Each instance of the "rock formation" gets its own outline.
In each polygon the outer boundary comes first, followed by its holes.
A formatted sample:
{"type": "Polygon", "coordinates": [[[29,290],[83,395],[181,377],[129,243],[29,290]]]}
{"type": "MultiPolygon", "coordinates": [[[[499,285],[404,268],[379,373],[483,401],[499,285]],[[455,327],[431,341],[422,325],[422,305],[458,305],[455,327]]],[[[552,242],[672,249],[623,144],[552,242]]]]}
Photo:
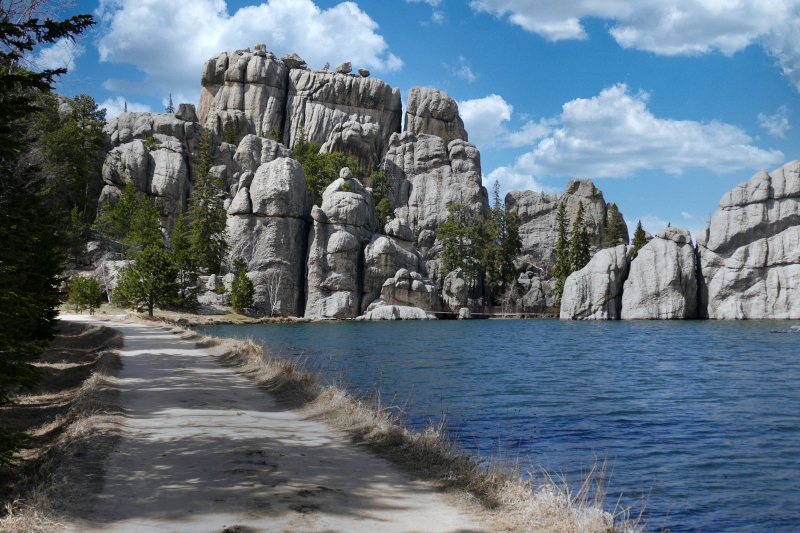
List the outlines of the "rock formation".
{"type": "Polygon", "coordinates": [[[207,61],[203,69],[199,119],[207,127],[220,137],[229,117],[233,122],[239,135],[250,134],[281,137],[285,146],[293,150],[302,134],[307,140],[343,149],[371,168],[382,158],[392,134],[400,131],[401,109],[402,104],[399,90],[377,79],[350,73],[352,68],[349,63],[340,64],[336,71],[307,69],[307,65],[294,53],[280,60],[265,49],[265,45],[257,45],[254,51],[238,50],[229,54],[225,52],[207,61]],[[360,132],[354,124],[361,124],[360,132]],[[356,136],[360,142],[354,144],[356,136]],[[338,133],[340,138],[332,139],[338,133]]]}
{"type": "Polygon", "coordinates": [[[432,281],[417,272],[401,268],[394,276],[387,279],[383,284],[380,295],[380,299],[372,303],[363,316],[363,320],[415,320],[436,319],[431,308],[438,302],[435,287],[432,281]]]}
{"type": "MultiPolygon", "coordinates": [[[[590,244],[595,252],[603,247],[604,230],[606,226],[607,205],[601,190],[596,188],[590,179],[581,180],[573,179],[568,184],[565,192],[560,194],[529,191],[510,191],[504,200],[509,210],[518,214],[521,220],[520,235],[522,242],[522,255],[529,255],[541,268],[553,267],[556,258],[555,247],[557,240],[556,214],[560,203],[564,203],[570,226],[575,217],[580,203],[584,205],[586,225],[590,239],[590,244]]],[[[623,219],[624,240],[629,243],[627,228],[623,219]]]]}
{"type": "Polygon", "coordinates": [[[560,318],[576,320],[597,320],[618,319],[622,316],[623,285],[628,275],[632,246],[620,245],[619,246],[602,250],[596,254],[584,268],[571,274],[566,281],[561,303],[560,318]]]}
{"type": "Polygon", "coordinates": [[[125,112],[107,122],[104,131],[109,135],[112,145],[116,147],[129,143],[135,139],[147,140],[150,136],[158,143],[173,141],[181,143],[186,150],[190,152],[196,149],[196,144],[203,129],[199,124],[192,104],[180,104],[178,113],[125,112]]]}
{"type": "Polygon", "coordinates": [[[436,89],[424,87],[413,87],[409,90],[405,123],[405,131],[418,135],[423,134],[435,135],[443,139],[446,146],[452,141],[458,139],[468,142],[468,136],[458,112],[457,102],[445,93],[436,89]]]}
{"type": "MultiPolygon", "coordinates": [[[[306,221],[311,205],[311,201],[307,192],[305,175],[299,163],[291,158],[279,157],[259,165],[249,184],[242,186],[228,209],[228,220],[227,225],[231,259],[242,257],[247,263],[248,276],[254,280],[256,307],[280,314],[296,316],[301,312],[304,294],[304,270],[308,225],[306,221]]],[[[262,150],[262,156],[270,152],[262,150]]]]}
{"type": "Polygon", "coordinates": [[[772,172],[761,171],[723,196],[709,226],[697,235],[700,312],[701,317],[717,319],[800,319],[800,161],[793,161],[772,172]]]}
{"type": "Polygon", "coordinates": [[[364,250],[364,275],[363,294],[361,308],[365,309],[382,295],[382,290],[387,279],[394,277],[397,272],[401,270],[416,272],[420,270],[421,259],[413,243],[414,235],[403,219],[395,219],[386,225],[385,231],[386,235],[375,234],[364,250]]]}
{"type": "Polygon", "coordinates": [[[370,241],[377,227],[373,195],[357,180],[351,177],[350,169],[345,168],[338,179],[325,189],[321,207],[314,206],[311,213],[313,223],[308,241],[306,305],[305,316],[315,318],[353,318],[361,314],[361,302],[363,295],[362,269],[364,262],[364,248],[370,241]]]}
{"type": "Polygon", "coordinates": [[[655,238],[642,247],[631,263],[630,271],[622,296],[622,319],[672,319],[695,318],[697,314],[697,284],[695,274],[694,250],[689,232],[686,228],[670,227],[657,232],[655,238]]]}

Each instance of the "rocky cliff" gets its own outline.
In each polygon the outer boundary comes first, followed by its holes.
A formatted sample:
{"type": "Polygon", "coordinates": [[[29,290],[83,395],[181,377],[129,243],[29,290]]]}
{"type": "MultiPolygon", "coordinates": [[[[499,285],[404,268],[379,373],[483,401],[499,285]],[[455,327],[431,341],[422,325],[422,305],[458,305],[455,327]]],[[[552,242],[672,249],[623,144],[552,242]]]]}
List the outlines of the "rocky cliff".
{"type": "Polygon", "coordinates": [[[719,319],[800,319],[800,161],[793,161],[770,173],[761,171],[723,196],[709,226],[700,231],[697,238],[698,282],[699,286],[699,311],[701,317],[719,319]]]}

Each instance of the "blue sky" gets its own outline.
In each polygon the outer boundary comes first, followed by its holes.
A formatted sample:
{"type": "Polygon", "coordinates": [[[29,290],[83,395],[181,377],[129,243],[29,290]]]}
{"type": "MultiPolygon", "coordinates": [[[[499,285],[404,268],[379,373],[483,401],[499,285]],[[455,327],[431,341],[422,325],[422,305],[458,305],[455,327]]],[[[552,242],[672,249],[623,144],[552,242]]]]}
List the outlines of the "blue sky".
{"type": "Polygon", "coordinates": [[[293,50],[315,67],[349,61],[407,93],[413,85],[437,87],[457,99],[471,141],[480,148],[485,186],[499,179],[502,192],[526,188],[561,193],[571,177],[592,178],[607,200],[616,202],[631,226],[639,219],[652,233],[669,223],[688,227],[695,236],[724,193],[762,168],[772,170],[799,156],[797,122],[800,111],[800,0],[749,1],[707,0],[372,0],[357,2],[274,0],[262,3],[217,0],[80,0],[70,13],[94,13],[100,24],[76,45],[61,43],[33,58],[41,64],[72,67],[60,89],[66,94],[89,93],[115,116],[126,99],[130,110],[163,111],[163,101],[171,92],[174,102],[198,101],[203,60],[222,51],[264,44],[279,57],[293,50]]]}

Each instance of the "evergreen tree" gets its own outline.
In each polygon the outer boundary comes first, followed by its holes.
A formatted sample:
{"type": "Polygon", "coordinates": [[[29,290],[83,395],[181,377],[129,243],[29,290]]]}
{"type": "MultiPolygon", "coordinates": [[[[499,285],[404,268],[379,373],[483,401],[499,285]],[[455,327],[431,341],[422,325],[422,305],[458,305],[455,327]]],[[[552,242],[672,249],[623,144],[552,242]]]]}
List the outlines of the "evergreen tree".
{"type": "Polygon", "coordinates": [[[246,272],[242,271],[236,277],[232,286],[231,297],[231,304],[234,309],[238,311],[242,310],[246,308],[250,308],[254,306],[254,301],[255,289],[252,280],[247,276],[246,272]]]}
{"type": "Polygon", "coordinates": [[[127,113],[128,109],[127,108],[127,101],[125,98],[124,105],[124,111],[122,112],[127,113]]]}
{"type": "Polygon", "coordinates": [[[608,207],[606,225],[604,239],[604,248],[610,248],[618,246],[620,244],[626,244],[623,221],[619,211],[615,203],[611,203],[608,207]]]}
{"type": "Polygon", "coordinates": [[[106,204],[94,227],[105,238],[122,245],[123,251],[126,256],[130,256],[132,252],[143,250],[151,245],[163,245],[163,238],[160,228],[160,215],[154,201],[143,195],[139,199],[132,183],[128,183],[113,208],[106,204]]]}
{"type": "Polygon", "coordinates": [[[172,257],[159,246],[150,246],[137,256],[134,263],[123,267],[114,295],[115,301],[127,304],[140,310],[146,309],[149,316],[153,316],[154,307],[168,307],[178,298],[179,288],[177,280],[178,270],[172,257]]]}
{"type": "Polygon", "coordinates": [[[580,201],[578,210],[574,220],[571,234],[570,249],[570,259],[573,272],[578,271],[588,264],[590,257],[590,241],[584,218],[584,209],[583,202],[580,201]]]}
{"type": "Polygon", "coordinates": [[[229,114],[224,129],[224,141],[229,144],[238,145],[237,138],[236,129],[233,120],[229,114]]]}
{"type": "Polygon", "coordinates": [[[168,105],[165,105],[165,113],[175,113],[175,107],[174,109],[172,98],[170,92],[168,101],[168,105]]]}
{"type": "Polygon", "coordinates": [[[184,213],[181,213],[174,229],[172,239],[172,252],[176,267],[178,272],[177,277],[177,282],[179,287],[178,296],[176,303],[178,307],[185,309],[193,309],[197,307],[198,303],[197,298],[200,288],[194,285],[198,278],[196,262],[192,253],[189,238],[189,234],[184,213]]]}
{"type": "Polygon", "coordinates": [[[195,167],[196,179],[193,191],[189,199],[189,205],[188,216],[191,221],[189,232],[190,251],[196,262],[199,269],[209,274],[220,274],[222,264],[227,254],[228,246],[226,235],[226,227],[227,217],[224,209],[222,193],[224,185],[221,179],[215,179],[210,174],[213,162],[210,134],[207,129],[203,133],[199,147],[199,157],[195,167]]]}
{"type": "MultiPolygon", "coordinates": [[[[0,23],[0,407],[11,404],[10,391],[35,386],[41,373],[33,365],[54,335],[60,293],[58,286],[63,263],[63,254],[58,233],[58,219],[48,207],[48,185],[38,168],[30,164],[33,145],[33,114],[39,111],[37,95],[51,91],[51,86],[59,75],[66,73],[66,69],[47,70],[36,72],[22,68],[20,61],[40,43],[54,43],[60,39],[69,41],[95,23],[90,15],[76,15],[62,22],[24,17],[12,22],[4,8],[0,23]]],[[[0,466],[12,461],[25,436],[10,428],[0,427],[0,466]]]]}
{"type": "Polygon", "coordinates": [[[556,297],[556,306],[560,306],[561,298],[564,288],[565,281],[572,272],[572,262],[570,250],[570,243],[568,233],[568,219],[566,213],[566,209],[562,201],[559,205],[556,217],[557,229],[556,260],[553,270],[553,274],[557,280],[554,291],[556,297]]]}
{"type": "Polygon", "coordinates": [[[478,241],[478,254],[481,259],[493,298],[499,299],[510,288],[516,277],[516,271],[513,262],[520,252],[522,245],[519,235],[520,217],[515,213],[509,212],[500,200],[499,189],[499,182],[495,181],[493,189],[494,197],[494,204],[488,221],[481,225],[480,237],[478,241]]]}
{"type": "Polygon", "coordinates": [[[68,304],[72,306],[76,312],[80,313],[85,309],[89,310],[90,314],[94,314],[95,309],[99,308],[102,303],[102,294],[99,283],[95,278],[86,278],[78,276],[72,279],[68,300],[68,304]]]}
{"type": "Polygon", "coordinates": [[[160,215],[155,203],[156,202],[143,194],[136,203],[136,207],[133,213],[130,225],[130,229],[125,241],[129,247],[139,250],[143,250],[150,246],[158,246],[163,248],[164,242],[160,224],[160,215]]]}
{"type": "Polygon", "coordinates": [[[70,213],[66,226],[61,232],[63,237],[63,245],[68,258],[71,258],[73,262],[78,263],[80,257],[84,255],[86,247],[88,226],[85,222],[78,205],[75,205],[70,213]]]}
{"type": "Polygon", "coordinates": [[[463,269],[466,281],[473,282],[477,280],[480,274],[482,264],[476,253],[476,245],[480,240],[481,228],[477,217],[468,206],[460,203],[454,203],[448,209],[448,219],[436,231],[437,237],[442,243],[442,273],[443,277],[448,273],[459,268],[463,269]]]}
{"type": "Polygon", "coordinates": [[[634,248],[633,250],[632,257],[635,258],[639,251],[643,246],[647,244],[647,239],[640,220],[639,219],[634,235],[633,244],[634,248]]]}

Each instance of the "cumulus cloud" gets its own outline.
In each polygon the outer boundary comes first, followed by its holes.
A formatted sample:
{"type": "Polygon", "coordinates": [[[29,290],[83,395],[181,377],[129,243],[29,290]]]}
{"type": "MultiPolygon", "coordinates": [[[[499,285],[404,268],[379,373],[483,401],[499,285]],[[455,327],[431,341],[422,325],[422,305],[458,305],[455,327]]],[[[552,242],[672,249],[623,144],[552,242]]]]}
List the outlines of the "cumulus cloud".
{"type": "MultiPolygon", "coordinates": [[[[106,118],[108,119],[116,117],[124,112],[126,101],[125,97],[120,96],[107,99],[103,102],[98,104],[99,109],[106,108],[106,118]]],[[[134,102],[127,102],[127,110],[130,112],[152,112],[151,108],[147,105],[134,102]]]]}
{"type": "Polygon", "coordinates": [[[483,177],[484,185],[490,189],[496,180],[500,186],[501,198],[505,197],[508,192],[514,190],[531,190],[535,192],[557,193],[564,191],[551,187],[544,186],[540,183],[532,176],[517,172],[510,166],[496,168],[489,175],[483,177]]]}
{"type": "Polygon", "coordinates": [[[770,135],[781,138],[785,138],[785,132],[792,128],[789,124],[788,117],[789,109],[785,105],[778,108],[775,114],[770,116],[767,116],[762,113],[758,115],[759,126],[767,130],[770,135]]]}
{"type": "Polygon", "coordinates": [[[200,71],[205,60],[223,51],[251,47],[258,43],[266,43],[267,49],[280,56],[295,51],[311,65],[320,68],[327,62],[334,64],[350,60],[356,66],[380,72],[399,70],[403,64],[402,60],[389,51],[388,44],[378,32],[378,25],[353,2],[344,2],[324,10],[318,7],[310,0],[269,0],[258,5],[242,7],[231,15],[224,0],[102,0],[95,14],[101,23],[101,37],[98,44],[101,61],[132,64],[146,75],[139,84],[110,79],[103,86],[110,90],[137,90],[144,93],[167,92],[198,95],[200,71]]]}
{"type": "Polygon", "coordinates": [[[603,2],[592,0],[575,0],[568,2],[557,0],[472,0],[471,5],[474,10],[493,14],[498,17],[508,17],[509,21],[550,41],[589,38],[581,21],[591,17],[613,21],[608,31],[622,47],[643,50],[665,55],[685,55],[702,54],[717,50],[729,56],[753,43],[760,43],[776,60],[795,87],[800,88],[800,43],[796,37],[800,31],[800,0],[776,0],[767,2],[741,1],[732,2],[701,0],[618,0],[603,2]]]}
{"type": "Polygon", "coordinates": [[[681,211],[681,215],[684,220],[693,220],[697,219],[698,220],[702,220],[702,217],[699,215],[693,215],[686,211],[681,211]]]}
{"type": "Polygon", "coordinates": [[[433,7],[435,7],[441,4],[441,0],[406,0],[406,2],[413,3],[426,3],[432,6],[433,7]]]}
{"type": "Polygon", "coordinates": [[[538,122],[530,120],[518,131],[509,131],[505,123],[511,120],[513,110],[513,106],[505,101],[500,95],[493,94],[482,98],[459,102],[459,113],[463,120],[471,142],[475,144],[480,149],[492,146],[509,147],[519,147],[534,144],[536,140],[548,135],[552,130],[552,125],[558,121],[542,119],[538,122]]]}
{"type": "Polygon", "coordinates": [[[85,48],[81,45],[69,39],[59,39],[52,45],[48,47],[40,49],[29,61],[36,67],[42,69],[53,69],[65,68],[70,71],[75,70],[75,60],[85,52],[85,48]]]}
{"type": "Polygon", "coordinates": [[[681,174],[685,168],[702,167],[717,173],[723,173],[746,168],[766,168],[783,162],[784,154],[776,150],[763,150],[753,145],[752,140],[740,127],[715,121],[706,123],[658,118],[646,107],[650,95],[644,91],[632,95],[626,85],[619,84],[603,90],[600,95],[589,99],[576,99],[564,104],[562,113],[558,119],[560,126],[537,144],[534,150],[519,157],[513,166],[517,173],[534,176],[566,176],[582,178],[611,177],[626,177],[641,169],[659,169],[672,174],[681,174]]]}

